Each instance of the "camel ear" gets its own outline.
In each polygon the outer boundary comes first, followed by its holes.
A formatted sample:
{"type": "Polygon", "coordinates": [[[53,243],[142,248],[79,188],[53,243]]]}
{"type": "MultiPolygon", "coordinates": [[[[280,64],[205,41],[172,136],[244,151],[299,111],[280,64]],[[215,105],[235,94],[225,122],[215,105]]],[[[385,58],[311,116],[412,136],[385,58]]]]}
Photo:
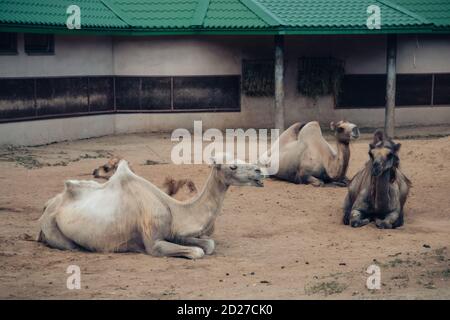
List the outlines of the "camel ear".
{"type": "Polygon", "coordinates": [[[379,130],[378,130],[374,133],[373,141],[372,145],[373,143],[374,146],[378,144],[379,142],[384,141],[384,135],[383,131],[379,130]]]}
{"type": "Polygon", "coordinates": [[[335,123],[333,121],[331,122],[330,123],[330,129],[333,131],[335,131],[336,127],[335,123]]]}
{"type": "Polygon", "coordinates": [[[401,143],[397,143],[396,145],[395,143],[393,147],[394,153],[398,153],[398,151],[399,151],[401,147],[401,143]]]}

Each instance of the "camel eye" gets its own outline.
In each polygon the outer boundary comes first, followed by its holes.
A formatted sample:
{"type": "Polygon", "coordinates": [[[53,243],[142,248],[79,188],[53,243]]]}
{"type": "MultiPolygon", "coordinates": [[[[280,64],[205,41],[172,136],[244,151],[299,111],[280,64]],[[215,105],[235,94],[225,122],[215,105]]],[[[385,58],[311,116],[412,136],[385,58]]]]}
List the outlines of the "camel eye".
{"type": "Polygon", "coordinates": [[[109,170],[108,166],[104,165],[103,168],[104,171],[106,172],[110,171],[109,170]]]}
{"type": "Polygon", "coordinates": [[[337,131],[338,133],[342,133],[344,130],[344,128],[340,127],[338,127],[337,131]]]}
{"type": "Polygon", "coordinates": [[[236,170],[237,169],[237,165],[235,164],[234,164],[230,166],[231,171],[232,170],[236,170]]]}

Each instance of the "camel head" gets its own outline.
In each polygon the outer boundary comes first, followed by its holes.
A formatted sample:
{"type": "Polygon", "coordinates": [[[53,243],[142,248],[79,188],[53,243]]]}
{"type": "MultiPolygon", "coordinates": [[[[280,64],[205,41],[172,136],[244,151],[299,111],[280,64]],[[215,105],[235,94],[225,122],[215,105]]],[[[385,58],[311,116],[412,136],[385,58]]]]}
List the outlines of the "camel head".
{"type": "Polygon", "coordinates": [[[251,186],[262,187],[264,186],[263,182],[264,176],[259,166],[252,164],[246,163],[243,161],[238,159],[231,162],[225,161],[225,163],[221,163],[217,157],[213,157],[215,158],[211,158],[212,165],[215,170],[216,176],[224,185],[229,186],[251,186]]]}
{"type": "Polygon", "coordinates": [[[331,121],[330,126],[331,130],[333,131],[338,141],[344,143],[348,144],[349,143],[351,139],[358,139],[360,134],[358,127],[356,125],[345,120],[342,120],[336,123],[332,122],[331,121]]]}
{"type": "Polygon", "coordinates": [[[400,149],[401,143],[396,143],[390,139],[385,137],[382,131],[377,130],[374,135],[374,139],[370,146],[369,155],[372,162],[372,170],[371,172],[372,176],[379,176],[386,171],[394,168],[398,168],[399,164],[399,160],[398,153],[400,149]]]}
{"type": "Polygon", "coordinates": [[[116,170],[121,159],[120,157],[114,157],[110,159],[109,159],[107,163],[95,169],[92,174],[93,174],[95,178],[100,178],[107,179],[107,180],[113,175],[116,170]]]}

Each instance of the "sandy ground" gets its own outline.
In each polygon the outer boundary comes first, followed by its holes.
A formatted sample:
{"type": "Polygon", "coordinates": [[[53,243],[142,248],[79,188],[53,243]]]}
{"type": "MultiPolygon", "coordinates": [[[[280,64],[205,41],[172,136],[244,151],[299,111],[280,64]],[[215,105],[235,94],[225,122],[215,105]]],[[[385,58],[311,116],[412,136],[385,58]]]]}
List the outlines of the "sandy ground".
{"type": "MultiPolygon", "coordinates": [[[[212,299],[230,298],[255,299],[275,298],[294,299],[328,298],[335,299],[450,298],[450,206],[449,194],[450,172],[450,137],[427,139],[401,139],[401,167],[414,184],[405,209],[406,219],[404,227],[396,230],[379,230],[371,225],[356,230],[341,224],[343,198],[347,192],[345,188],[328,187],[318,188],[267,179],[264,188],[232,187],[228,192],[222,212],[217,221],[214,237],[217,245],[215,254],[196,261],[173,258],[157,258],[142,254],[105,254],[61,251],[49,248],[33,240],[38,229],[38,221],[45,201],[62,190],[64,179],[87,179],[93,168],[103,164],[110,153],[124,156],[132,162],[137,173],[160,186],[167,175],[191,179],[201,188],[210,169],[205,165],[178,166],[169,164],[171,145],[168,134],[135,134],[107,137],[28,148],[0,148],[0,298],[50,298],[77,299],[81,298],[212,299]],[[382,289],[369,291],[366,287],[367,266],[375,264],[381,268],[382,289]],[[66,289],[66,270],[69,265],[78,265],[81,269],[81,290],[66,289]]],[[[350,178],[367,160],[368,134],[351,146],[350,178]]]]}

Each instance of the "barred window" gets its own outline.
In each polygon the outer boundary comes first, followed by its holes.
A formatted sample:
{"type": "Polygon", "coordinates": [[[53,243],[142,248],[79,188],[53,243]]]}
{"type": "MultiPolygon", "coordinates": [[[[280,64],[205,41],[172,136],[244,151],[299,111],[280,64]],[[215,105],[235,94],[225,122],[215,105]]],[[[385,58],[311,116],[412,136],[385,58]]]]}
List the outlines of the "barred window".
{"type": "Polygon", "coordinates": [[[8,33],[0,32],[0,55],[13,55],[17,54],[17,34],[15,33],[8,33]]]}
{"type": "Polygon", "coordinates": [[[27,54],[31,55],[54,54],[54,36],[50,34],[24,34],[24,41],[25,45],[24,49],[27,54]]]}

